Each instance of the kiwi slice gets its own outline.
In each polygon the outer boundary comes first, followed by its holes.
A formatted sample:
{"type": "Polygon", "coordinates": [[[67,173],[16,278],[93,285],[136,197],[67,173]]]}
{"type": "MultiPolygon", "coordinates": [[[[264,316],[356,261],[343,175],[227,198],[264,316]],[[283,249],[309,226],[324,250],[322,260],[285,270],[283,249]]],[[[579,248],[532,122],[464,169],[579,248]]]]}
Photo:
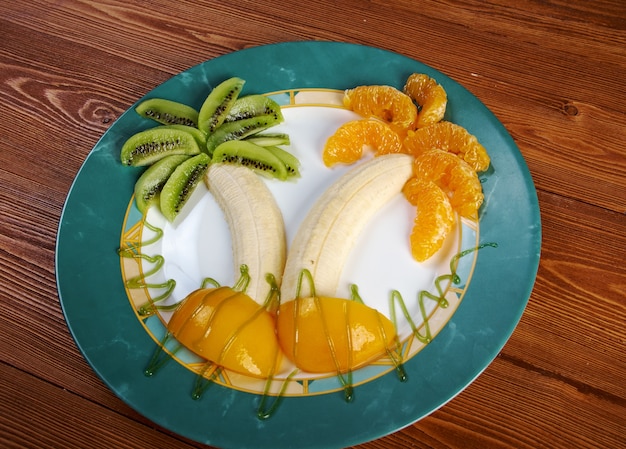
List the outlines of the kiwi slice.
{"type": "Polygon", "coordinates": [[[184,161],[178,165],[162,187],[160,195],[160,210],[168,221],[173,222],[188,200],[198,184],[203,178],[212,159],[205,153],[201,153],[184,161]]]}
{"type": "Polygon", "coordinates": [[[260,116],[224,123],[211,134],[207,138],[206,148],[208,153],[212,154],[215,148],[222,143],[231,140],[239,140],[260,132],[265,130],[280,123],[283,119],[279,119],[274,115],[263,115],[260,116]]]}
{"type": "Polygon", "coordinates": [[[258,133],[253,135],[246,138],[245,140],[252,143],[262,146],[290,145],[290,138],[288,134],[282,133],[258,133]]]}
{"type": "Polygon", "coordinates": [[[152,98],[143,101],[136,106],[135,111],[140,115],[166,125],[175,124],[197,127],[199,112],[190,106],[174,101],[158,98],[152,98]]]}
{"type": "Polygon", "coordinates": [[[288,175],[287,169],[284,163],[276,156],[264,147],[256,145],[252,143],[240,140],[230,140],[219,145],[215,150],[212,160],[215,163],[222,163],[242,165],[251,169],[258,173],[268,177],[283,180],[287,179],[288,175]]]}
{"type": "Polygon", "coordinates": [[[152,164],[166,156],[176,154],[192,155],[199,154],[201,150],[192,134],[183,130],[169,127],[158,126],[137,133],[130,137],[122,146],[120,157],[122,164],[130,166],[143,166],[152,164]]]}
{"type": "Polygon", "coordinates": [[[176,168],[183,162],[191,157],[187,155],[173,155],[167,156],[150,166],[137,180],[134,187],[135,199],[136,204],[139,211],[144,215],[152,204],[158,203],[158,198],[162,188],[176,168]]]}
{"type": "Polygon", "coordinates": [[[296,156],[286,150],[276,146],[266,146],[265,148],[280,160],[284,164],[288,174],[288,178],[296,178],[300,176],[299,168],[300,162],[296,156]]]}
{"type": "Polygon", "coordinates": [[[167,128],[176,129],[184,131],[190,133],[194,138],[198,144],[201,150],[206,147],[206,140],[207,138],[205,134],[201,131],[198,128],[186,125],[175,124],[173,125],[167,125],[167,128]]]}
{"type": "Polygon", "coordinates": [[[281,122],[283,118],[280,106],[277,102],[264,95],[246,95],[248,96],[237,98],[225,119],[226,122],[234,121],[262,115],[275,115],[281,122]]]}
{"type": "Polygon", "coordinates": [[[203,103],[200,109],[198,119],[198,128],[207,135],[213,133],[224,121],[238,97],[243,87],[245,81],[237,77],[233,77],[222,82],[211,91],[203,103]]]}

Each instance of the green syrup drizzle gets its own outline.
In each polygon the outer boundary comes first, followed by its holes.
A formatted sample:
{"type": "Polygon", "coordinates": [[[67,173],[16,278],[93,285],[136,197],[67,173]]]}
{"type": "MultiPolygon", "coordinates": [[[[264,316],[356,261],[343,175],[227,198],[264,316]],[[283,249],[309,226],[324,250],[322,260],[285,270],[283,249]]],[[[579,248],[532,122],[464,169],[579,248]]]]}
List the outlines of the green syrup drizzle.
{"type": "Polygon", "coordinates": [[[401,294],[397,290],[393,290],[390,296],[390,314],[392,322],[397,326],[397,319],[395,305],[399,306],[403,315],[411,327],[412,331],[415,336],[421,343],[428,344],[432,339],[432,334],[430,329],[430,325],[426,311],[425,300],[429,299],[436,302],[441,308],[447,308],[449,304],[445,297],[446,291],[441,285],[445,282],[450,282],[456,285],[460,284],[461,279],[457,272],[458,260],[465,256],[486,247],[498,248],[497,243],[486,243],[478,246],[461,251],[451,258],[450,265],[450,272],[439,276],[435,280],[437,295],[423,289],[417,294],[419,310],[423,321],[424,333],[420,332],[410,315],[401,294]]]}
{"type": "Polygon", "coordinates": [[[214,383],[213,381],[218,377],[222,370],[222,367],[216,365],[212,362],[209,361],[204,365],[202,369],[197,375],[194,383],[194,387],[191,394],[192,399],[199,400],[208,388],[214,383]],[[209,377],[206,376],[206,372],[211,368],[215,368],[209,377]]]}
{"type": "Polygon", "coordinates": [[[168,331],[161,340],[153,354],[149,362],[144,371],[145,376],[151,377],[171,360],[173,355],[175,355],[182,346],[178,345],[173,348],[169,354],[164,351],[165,345],[174,338],[168,331]]]}
{"type": "Polygon", "coordinates": [[[125,284],[128,289],[148,288],[157,289],[165,289],[161,294],[149,300],[148,302],[140,306],[137,310],[140,316],[148,316],[154,314],[158,310],[173,310],[177,305],[161,306],[155,304],[166,299],[171,295],[176,285],[176,281],[172,278],[162,283],[150,283],[145,280],[162,269],[165,262],[163,255],[149,256],[140,252],[142,246],[147,246],[158,241],[163,235],[163,230],[150,224],[144,220],[143,225],[155,233],[154,237],[138,244],[132,244],[125,247],[119,248],[117,252],[120,257],[131,258],[138,260],[143,260],[153,265],[150,269],[132,278],[126,279],[125,284]]]}
{"type": "MultiPolygon", "coordinates": [[[[260,403],[257,410],[257,419],[264,420],[270,418],[278,408],[284,397],[285,393],[290,381],[299,370],[294,370],[283,380],[279,391],[272,402],[269,406],[267,404],[271,397],[270,390],[274,380],[273,374],[277,368],[278,354],[274,356],[274,364],[272,370],[272,374],[266,380],[260,403]]],[[[263,306],[270,314],[275,314],[281,302],[281,294],[280,289],[273,274],[269,273],[266,276],[266,280],[270,286],[270,291],[269,291],[263,306]]]]}

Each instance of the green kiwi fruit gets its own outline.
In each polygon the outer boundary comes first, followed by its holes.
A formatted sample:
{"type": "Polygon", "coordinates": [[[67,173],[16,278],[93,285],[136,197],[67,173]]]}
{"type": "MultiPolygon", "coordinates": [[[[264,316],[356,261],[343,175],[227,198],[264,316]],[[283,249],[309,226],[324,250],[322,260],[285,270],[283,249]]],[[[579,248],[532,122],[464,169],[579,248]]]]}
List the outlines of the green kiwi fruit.
{"type": "Polygon", "coordinates": [[[300,162],[296,156],[282,148],[275,146],[266,146],[265,148],[269,151],[280,160],[284,164],[288,174],[288,178],[296,178],[300,176],[299,168],[300,166],[300,162]]]}
{"type": "Polygon", "coordinates": [[[258,133],[248,137],[244,139],[247,141],[261,146],[266,146],[289,145],[290,143],[290,138],[288,134],[282,133],[258,133]]]}
{"type": "Polygon", "coordinates": [[[207,138],[206,150],[211,155],[217,146],[226,141],[243,139],[251,135],[258,133],[278,124],[282,121],[274,115],[264,115],[260,116],[224,123],[211,134],[207,138]]]}
{"type": "Polygon", "coordinates": [[[173,125],[168,125],[165,127],[172,129],[176,129],[188,132],[192,135],[198,144],[201,150],[206,147],[206,142],[207,136],[201,131],[198,128],[186,125],[175,124],[173,125]]]}
{"type": "Polygon", "coordinates": [[[225,119],[225,122],[235,121],[257,116],[266,115],[276,115],[276,119],[283,120],[282,112],[279,104],[270,98],[264,95],[247,95],[236,100],[225,119]]]}
{"type": "Polygon", "coordinates": [[[213,163],[222,163],[242,165],[251,169],[258,173],[268,177],[283,180],[287,179],[288,175],[287,169],[284,163],[276,156],[264,147],[256,145],[252,143],[240,140],[230,140],[221,144],[216,148],[212,159],[213,163]]]}
{"type": "Polygon", "coordinates": [[[152,164],[166,156],[176,154],[192,155],[199,154],[201,150],[192,134],[183,130],[162,126],[158,126],[137,133],[130,137],[122,146],[120,157],[122,164],[130,166],[143,166],[152,164]]]}
{"type": "Polygon", "coordinates": [[[233,77],[222,82],[211,91],[203,103],[200,109],[198,119],[198,128],[207,135],[213,133],[224,121],[239,96],[245,81],[237,77],[233,77]]]}
{"type": "Polygon", "coordinates": [[[136,206],[141,213],[145,214],[151,204],[158,204],[159,195],[163,186],[177,167],[183,162],[191,157],[187,155],[171,155],[163,158],[152,165],[137,179],[134,189],[136,206]]]}
{"type": "Polygon", "coordinates": [[[135,107],[135,111],[140,115],[166,125],[176,124],[197,127],[199,112],[193,108],[187,105],[174,101],[158,98],[153,98],[142,101],[135,107]]]}
{"type": "Polygon", "coordinates": [[[173,222],[180,212],[188,200],[198,184],[202,181],[212,159],[205,153],[201,153],[184,161],[178,165],[162,187],[160,195],[160,208],[162,213],[168,221],[173,222]]]}

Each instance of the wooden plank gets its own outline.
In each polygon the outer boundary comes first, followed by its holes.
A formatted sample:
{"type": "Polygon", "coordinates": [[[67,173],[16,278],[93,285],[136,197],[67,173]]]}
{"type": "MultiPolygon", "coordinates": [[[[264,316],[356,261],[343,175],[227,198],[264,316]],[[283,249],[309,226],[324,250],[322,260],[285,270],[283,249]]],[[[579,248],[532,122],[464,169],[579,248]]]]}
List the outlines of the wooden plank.
{"type": "Polygon", "coordinates": [[[624,356],[625,339],[622,324],[626,322],[626,269],[623,264],[626,251],[626,221],[620,214],[548,194],[541,194],[543,233],[542,253],[537,282],[524,316],[506,350],[507,355],[514,361],[544,370],[583,389],[593,390],[594,394],[625,405],[626,387],[619,373],[626,370],[626,360],[624,356]]]}
{"type": "Polygon", "coordinates": [[[147,447],[154,448],[208,448],[164,430],[129,412],[130,419],[97,403],[85,399],[64,388],[49,383],[0,362],[0,402],[11,407],[0,406],[0,445],[5,449],[68,448],[78,449],[109,448],[119,447],[143,449],[147,447]]]}

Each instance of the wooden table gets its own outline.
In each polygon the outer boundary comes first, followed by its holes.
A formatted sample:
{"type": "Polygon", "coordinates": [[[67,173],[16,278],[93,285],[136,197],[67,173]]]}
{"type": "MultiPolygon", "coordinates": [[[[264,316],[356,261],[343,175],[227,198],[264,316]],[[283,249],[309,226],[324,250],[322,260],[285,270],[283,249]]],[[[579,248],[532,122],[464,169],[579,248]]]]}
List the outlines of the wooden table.
{"type": "Polygon", "coordinates": [[[75,175],[96,141],[128,107],[150,90],[176,74],[202,61],[252,46],[292,40],[330,40],[364,44],[397,52],[432,66],[465,86],[494,112],[514,138],[528,164],[538,192],[543,230],[542,254],[536,284],[520,323],[499,356],[473,384],[440,410],[401,431],[357,448],[536,448],[626,448],[626,93],[626,4],[621,0],[486,1],[347,1],[219,2],[207,0],[163,1],[14,0],[0,3],[0,128],[1,132],[0,247],[2,313],[0,317],[0,447],[30,448],[126,447],[130,448],[203,447],[149,422],[112,394],[83,359],[69,333],[61,311],[55,281],[55,239],[63,204],[75,175]]]}

